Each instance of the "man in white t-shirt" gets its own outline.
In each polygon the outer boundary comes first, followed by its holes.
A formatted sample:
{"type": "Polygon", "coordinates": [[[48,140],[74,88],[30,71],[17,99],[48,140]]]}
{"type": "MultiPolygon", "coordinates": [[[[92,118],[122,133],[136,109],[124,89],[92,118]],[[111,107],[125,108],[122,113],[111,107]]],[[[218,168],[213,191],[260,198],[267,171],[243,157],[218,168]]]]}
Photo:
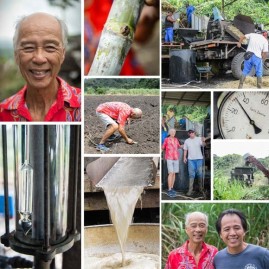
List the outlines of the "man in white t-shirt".
{"type": "Polygon", "coordinates": [[[240,79],[239,88],[238,86],[239,89],[243,87],[244,80],[251,70],[254,65],[254,67],[256,72],[257,82],[257,88],[262,88],[263,63],[262,59],[265,59],[268,52],[268,41],[263,35],[255,33],[252,33],[241,36],[237,45],[239,47],[241,47],[241,43],[242,43],[244,39],[250,40],[249,41],[247,49],[247,53],[250,53],[250,58],[248,59],[245,58],[244,63],[244,67],[242,75],[240,79]]]}
{"type": "Polygon", "coordinates": [[[188,162],[189,184],[189,189],[187,193],[188,196],[191,196],[193,192],[193,186],[195,177],[197,176],[199,185],[199,189],[202,193],[203,191],[203,186],[202,181],[203,173],[202,175],[203,157],[201,147],[205,147],[205,138],[203,137],[196,137],[195,131],[190,129],[188,132],[189,137],[184,143],[184,162],[186,163],[188,162]]]}

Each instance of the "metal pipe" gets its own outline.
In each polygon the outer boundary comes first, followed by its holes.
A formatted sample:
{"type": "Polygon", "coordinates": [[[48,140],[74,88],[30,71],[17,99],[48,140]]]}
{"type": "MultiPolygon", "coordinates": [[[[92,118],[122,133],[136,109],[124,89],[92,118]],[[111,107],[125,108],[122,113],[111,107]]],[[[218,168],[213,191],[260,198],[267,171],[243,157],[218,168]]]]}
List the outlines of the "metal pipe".
{"type": "Polygon", "coordinates": [[[70,210],[68,218],[69,228],[71,234],[76,234],[76,217],[77,207],[76,209],[77,201],[77,195],[78,173],[78,161],[79,155],[78,157],[80,146],[79,141],[79,134],[76,133],[79,132],[79,127],[75,126],[72,126],[71,129],[70,142],[71,146],[70,151],[70,158],[69,179],[69,188],[73,191],[70,194],[68,201],[68,207],[73,209],[74,210],[70,210]]]}
{"type": "Polygon", "coordinates": [[[19,223],[18,219],[20,218],[18,211],[18,196],[19,198],[18,187],[19,169],[19,155],[18,151],[19,147],[18,138],[18,126],[13,126],[13,142],[14,160],[14,181],[15,199],[15,230],[18,230],[19,228],[19,223]]]}
{"type": "Polygon", "coordinates": [[[50,143],[49,134],[49,129],[53,126],[44,126],[44,246],[45,250],[48,250],[50,246],[50,241],[49,243],[50,235],[50,187],[50,183],[49,185],[50,179],[50,167],[49,163],[50,159],[49,152],[49,141],[50,143]]]}
{"type": "Polygon", "coordinates": [[[4,191],[5,209],[5,221],[6,235],[10,234],[9,233],[9,221],[10,217],[9,210],[9,204],[8,200],[9,196],[8,185],[8,174],[7,155],[7,140],[6,127],[4,124],[2,127],[2,137],[3,155],[3,167],[4,185],[4,191]]]}
{"type": "Polygon", "coordinates": [[[34,267],[32,268],[37,269],[50,269],[51,261],[52,260],[47,261],[47,262],[42,260],[38,257],[35,257],[34,260],[34,267]]]}
{"type": "Polygon", "coordinates": [[[31,125],[30,128],[30,142],[31,140],[30,155],[31,163],[33,167],[34,174],[33,175],[33,209],[32,224],[33,222],[32,229],[32,238],[36,240],[40,240],[44,239],[44,210],[41,210],[41,208],[44,208],[44,198],[43,194],[44,186],[44,130],[43,126],[31,125]]]}
{"type": "Polygon", "coordinates": [[[72,229],[73,228],[71,232],[74,234],[76,233],[76,222],[77,206],[76,208],[77,202],[77,187],[78,183],[79,167],[79,163],[80,145],[80,127],[78,126],[74,126],[75,128],[75,142],[76,140],[75,147],[75,151],[74,170],[74,202],[73,225],[72,229]]]}

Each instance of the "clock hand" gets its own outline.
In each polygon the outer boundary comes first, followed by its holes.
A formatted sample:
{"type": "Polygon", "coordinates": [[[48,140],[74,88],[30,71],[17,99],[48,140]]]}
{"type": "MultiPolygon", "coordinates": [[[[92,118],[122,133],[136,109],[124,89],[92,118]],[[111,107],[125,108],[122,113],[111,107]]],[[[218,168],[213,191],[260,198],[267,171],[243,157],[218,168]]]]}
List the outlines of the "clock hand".
{"type": "Polygon", "coordinates": [[[241,107],[245,114],[248,118],[249,119],[249,123],[254,127],[254,131],[256,135],[257,134],[261,132],[262,130],[258,127],[256,125],[254,120],[252,120],[241,104],[237,98],[234,99],[238,102],[238,103],[240,107],[241,107]]]}

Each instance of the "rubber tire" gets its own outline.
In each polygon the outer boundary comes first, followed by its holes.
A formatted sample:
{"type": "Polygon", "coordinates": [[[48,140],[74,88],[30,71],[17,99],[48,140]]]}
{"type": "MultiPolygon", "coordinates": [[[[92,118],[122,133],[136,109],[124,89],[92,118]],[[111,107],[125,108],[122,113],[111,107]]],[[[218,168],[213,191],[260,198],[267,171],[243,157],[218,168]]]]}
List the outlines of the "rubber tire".
{"type": "Polygon", "coordinates": [[[264,66],[263,68],[263,76],[269,76],[269,53],[267,53],[267,56],[265,60],[263,60],[263,64],[266,60],[266,62],[268,66],[268,67],[266,70],[264,66]]]}
{"type": "MultiPolygon", "coordinates": [[[[243,65],[244,60],[244,56],[245,52],[240,52],[232,59],[231,68],[233,76],[237,79],[240,79],[242,75],[243,65]]],[[[254,76],[255,74],[255,70],[254,66],[248,75],[249,76],[254,76]]]]}

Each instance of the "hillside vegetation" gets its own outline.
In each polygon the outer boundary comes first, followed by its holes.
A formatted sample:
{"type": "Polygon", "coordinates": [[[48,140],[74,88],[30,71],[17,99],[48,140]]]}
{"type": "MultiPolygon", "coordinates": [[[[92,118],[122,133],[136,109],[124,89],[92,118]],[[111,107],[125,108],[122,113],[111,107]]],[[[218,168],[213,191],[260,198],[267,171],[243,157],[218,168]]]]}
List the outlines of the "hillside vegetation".
{"type": "MultiPolygon", "coordinates": [[[[234,16],[241,14],[246,15],[251,17],[255,23],[261,23],[269,27],[269,16],[268,18],[269,10],[269,5],[268,1],[262,0],[236,0],[234,1],[224,1],[224,15],[225,19],[229,20],[233,20],[234,16]]],[[[200,15],[205,15],[209,17],[211,16],[213,7],[217,7],[221,12],[222,4],[222,0],[211,0],[207,1],[201,0],[192,0],[188,2],[196,8],[195,14],[200,15]]],[[[179,0],[162,0],[162,10],[173,9],[171,10],[175,11],[185,12],[185,1],[179,0]]]]}
{"type": "MultiPolygon", "coordinates": [[[[254,166],[254,183],[252,187],[247,186],[241,182],[237,181],[229,182],[231,170],[236,167],[245,166],[245,162],[243,156],[236,154],[231,154],[221,157],[214,155],[214,199],[219,200],[242,200],[246,199],[253,200],[265,200],[269,199],[269,189],[268,180],[261,171],[254,166]]],[[[256,158],[269,170],[269,157],[264,158],[256,158]]]]}
{"type": "Polygon", "coordinates": [[[85,94],[98,95],[107,94],[116,95],[114,94],[129,95],[159,95],[159,89],[160,85],[159,83],[159,79],[141,79],[133,78],[135,79],[128,78],[130,79],[85,79],[85,94]]]}

